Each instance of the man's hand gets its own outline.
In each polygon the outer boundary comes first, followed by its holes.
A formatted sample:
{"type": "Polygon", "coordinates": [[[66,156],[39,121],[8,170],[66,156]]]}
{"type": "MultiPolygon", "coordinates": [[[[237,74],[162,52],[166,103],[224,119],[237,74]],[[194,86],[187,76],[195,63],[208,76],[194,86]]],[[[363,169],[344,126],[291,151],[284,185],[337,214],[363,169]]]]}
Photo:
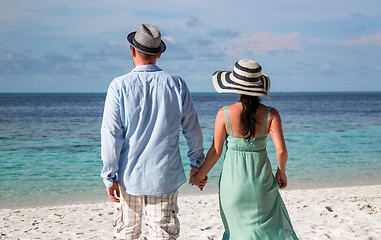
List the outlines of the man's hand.
{"type": "Polygon", "coordinates": [[[110,188],[106,187],[106,189],[109,199],[114,202],[118,203],[121,201],[119,200],[120,196],[119,185],[117,181],[116,180],[110,188]]]}
{"type": "Polygon", "coordinates": [[[191,177],[197,174],[199,170],[195,168],[192,167],[190,171],[190,177],[191,177]]]}
{"type": "Polygon", "coordinates": [[[198,177],[197,174],[199,170],[195,168],[191,168],[190,174],[190,178],[189,182],[191,185],[195,185],[202,191],[207,182],[208,178],[207,175],[205,178],[198,181],[194,179],[198,177]]]}

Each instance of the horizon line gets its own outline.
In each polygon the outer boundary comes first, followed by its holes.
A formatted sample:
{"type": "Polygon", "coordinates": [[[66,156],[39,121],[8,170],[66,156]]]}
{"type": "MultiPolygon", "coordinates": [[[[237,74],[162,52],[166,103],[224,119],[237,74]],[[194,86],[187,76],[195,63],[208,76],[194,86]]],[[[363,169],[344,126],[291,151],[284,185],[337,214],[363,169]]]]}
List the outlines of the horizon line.
{"type": "MultiPolygon", "coordinates": [[[[272,94],[277,93],[275,94],[284,93],[381,93],[381,90],[358,90],[342,91],[337,90],[333,91],[275,91],[268,94],[272,94]]],[[[8,92],[0,92],[0,94],[106,94],[107,92],[108,91],[103,92],[99,92],[83,91],[84,92],[79,91],[57,92],[53,91],[39,92],[33,92],[35,91],[29,92],[24,92],[22,91],[18,92],[14,92],[10,91],[8,92]]],[[[211,92],[191,91],[189,92],[192,94],[214,94],[212,93],[221,94],[237,94],[235,93],[219,93],[215,91],[211,92]]]]}

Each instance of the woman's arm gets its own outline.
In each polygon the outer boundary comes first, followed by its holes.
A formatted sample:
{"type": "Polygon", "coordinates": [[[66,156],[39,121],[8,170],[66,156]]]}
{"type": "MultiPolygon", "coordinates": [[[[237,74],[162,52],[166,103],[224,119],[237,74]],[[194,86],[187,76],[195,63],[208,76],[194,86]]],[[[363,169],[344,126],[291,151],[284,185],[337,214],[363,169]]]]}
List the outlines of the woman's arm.
{"type": "Polygon", "coordinates": [[[282,127],[281,117],[280,116],[276,109],[272,109],[270,113],[270,120],[271,118],[269,133],[274,143],[278,164],[278,169],[276,175],[276,179],[278,182],[280,188],[282,189],[286,187],[287,187],[287,179],[285,171],[286,171],[286,167],[288,156],[288,154],[284,137],[282,127]]]}
{"type": "Polygon", "coordinates": [[[205,179],[210,170],[211,170],[218,160],[222,154],[223,146],[226,136],[226,128],[225,124],[226,122],[225,118],[224,111],[222,108],[217,114],[215,122],[215,130],[212,145],[207,154],[205,160],[203,164],[196,175],[195,175],[190,179],[190,183],[199,186],[201,181],[205,179]]]}

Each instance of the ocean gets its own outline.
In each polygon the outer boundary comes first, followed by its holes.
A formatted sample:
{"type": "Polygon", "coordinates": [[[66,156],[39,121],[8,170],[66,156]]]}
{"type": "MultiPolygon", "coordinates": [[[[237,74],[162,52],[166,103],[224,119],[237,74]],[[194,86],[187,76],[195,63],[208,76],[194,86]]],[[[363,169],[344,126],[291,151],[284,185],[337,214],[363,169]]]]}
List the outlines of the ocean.
{"type": "MultiPolygon", "coordinates": [[[[58,204],[104,200],[107,198],[102,180],[99,175],[102,167],[100,156],[100,129],[105,97],[105,93],[2,93],[0,97],[0,208],[58,204]]],[[[263,100],[263,104],[275,107],[281,115],[289,157],[287,166],[288,188],[292,189],[381,184],[381,92],[328,92],[326,93],[270,93],[271,101],[263,100]]],[[[193,93],[192,97],[200,122],[204,136],[205,155],[210,146],[213,136],[215,115],[222,106],[233,104],[239,99],[236,94],[193,93]]],[[[223,161],[223,156],[210,173],[206,193],[217,192],[218,179],[223,161]]],[[[180,147],[184,167],[189,174],[189,162],[186,157],[187,148],[184,137],[180,137],[180,147]]],[[[273,144],[269,136],[268,147],[269,156],[274,171],[278,168],[273,144]]],[[[180,190],[183,194],[199,191],[185,183],[180,190]]]]}

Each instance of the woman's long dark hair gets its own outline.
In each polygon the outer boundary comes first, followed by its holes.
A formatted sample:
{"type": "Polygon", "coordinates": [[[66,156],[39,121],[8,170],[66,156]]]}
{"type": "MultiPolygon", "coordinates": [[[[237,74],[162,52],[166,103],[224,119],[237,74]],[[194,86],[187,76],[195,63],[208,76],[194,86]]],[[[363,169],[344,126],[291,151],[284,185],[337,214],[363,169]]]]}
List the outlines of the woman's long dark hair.
{"type": "Polygon", "coordinates": [[[249,139],[254,137],[255,135],[255,126],[258,122],[256,119],[256,112],[259,106],[260,102],[260,101],[259,97],[255,96],[241,95],[240,100],[241,104],[242,102],[243,110],[241,116],[241,121],[243,124],[244,131],[243,129],[242,134],[244,136],[248,136],[244,139],[249,139]]]}

